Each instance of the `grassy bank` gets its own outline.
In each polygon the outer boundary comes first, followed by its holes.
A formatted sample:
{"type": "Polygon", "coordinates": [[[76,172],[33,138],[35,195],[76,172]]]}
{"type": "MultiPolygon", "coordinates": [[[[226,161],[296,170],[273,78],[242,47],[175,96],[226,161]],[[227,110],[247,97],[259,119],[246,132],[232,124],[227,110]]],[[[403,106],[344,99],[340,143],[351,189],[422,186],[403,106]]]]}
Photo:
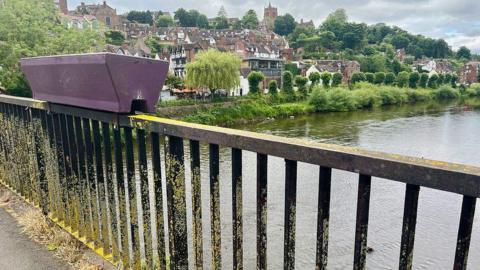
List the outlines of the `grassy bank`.
{"type": "Polygon", "coordinates": [[[448,86],[442,86],[437,89],[419,89],[401,88],[393,86],[380,86],[367,83],[357,83],[353,89],[342,87],[327,89],[318,87],[312,91],[308,98],[304,99],[296,99],[295,101],[280,94],[276,96],[265,95],[235,103],[235,106],[225,108],[219,107],[215,107],[205,110],[199,110],[192,114],[180,118],[185,121],[211,125],[230,126],[239,123],[261,120],[269,118],[277,118],[317,112],[329,112],[350,111],[390,105],[397,105],[435,100],[442,100],[468,98],[480,97],[480,85],[474,85],[467,89],[462,90],[452,88],[448,86]]]}

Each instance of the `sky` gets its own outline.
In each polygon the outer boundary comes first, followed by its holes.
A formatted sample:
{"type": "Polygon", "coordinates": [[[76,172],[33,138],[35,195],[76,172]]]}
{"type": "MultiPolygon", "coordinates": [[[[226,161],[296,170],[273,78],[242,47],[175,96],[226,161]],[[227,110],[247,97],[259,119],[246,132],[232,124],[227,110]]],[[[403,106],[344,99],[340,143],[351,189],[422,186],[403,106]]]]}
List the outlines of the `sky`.
{"type": "MultiPolygon", "coordinates": [[[[415,34],[421,34],[435,38],[443,38],[455,49],[461,46],[466,46],[476,53],[480,53],[480,0],[334,0],[297,0],[293,1],[285,0],[272,0],[272,5],[277,7],[280,14],[291,13],[298,21],[302,18],[306,20],[312,19],[317,26],[325,19],[328,14],[338,8],[345,8],[350,20],[370,24],[382,22],[392,25],[396,25],[415,34]]],[[[221,6],[225,7],[229,17],[240,17],[249,9],[255,9],[260,19],[263,18],[263,8],[268,5],[268,1],[256,0],[138,0],[107,0],[107,3],[121,13],[131,10],[157,10],[173,12],[181,7],[187,9],[196,9],[210,17],[216,16],[221,6]]],[[[68,0],[69,9],[73,9],[82,2],[91,3],[101,3],[101,0],[68,0]]]]}

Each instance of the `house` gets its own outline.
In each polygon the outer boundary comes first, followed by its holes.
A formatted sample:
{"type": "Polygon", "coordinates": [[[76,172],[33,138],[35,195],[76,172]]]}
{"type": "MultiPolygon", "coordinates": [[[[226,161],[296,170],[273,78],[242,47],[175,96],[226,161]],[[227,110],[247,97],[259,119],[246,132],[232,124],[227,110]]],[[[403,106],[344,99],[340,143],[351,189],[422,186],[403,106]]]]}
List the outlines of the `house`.
{"type": "Polygon", "coordinates": [[[99,29],[100,24],[99,23],[95,16],[89,15],[73,15],[60,13],[60,19],[63,25],[67,28],[72,29],[70,28],[77,29],[99,29]]]}
{"type": "Polygon", "coordinates": [[[184,44],[173,47],[173,48],[170,54],[170,69],[173,74],[178,77],[185,77],[185,68],[186,64],[192,61],[195,57],[195,56],[199,51],[208,49],[208,47],[204,47],[199,43],[194,43],[190,44],[184,44]]]}
{"type": "Polygon", "coordinates": [[[453,65],[451,61],[446,59],[421,59],[423,60],[418,60],[413,62],[413,65],[416,70],[420,71],[419,68],[422,71],[430,73],[430,75],[434,73],[443,74],[450,74],[455,72],[454,66],[453,65]]]}
{"type": "Polygon", "coordinates": [[[315,26],[313,20],[303,22],[305,21],[302,18],[298,25],[306,28],[315,28],[315,26]]]}
{"type": "Polygon", "coordinates": [[[91,15],[95,17],[99,21],[105,24],[107,27],[112,28],[119,27],[121,24],[121,18],[117,15],[117,11],[113,8],[108,5],[106,1],[101,4],[86,4],[83,2],[77,7],[75,11],[70,12],[70,14],[75,15],[91,15]]]}
{"type": "Polygon", "coordinates": [[[460,68],[459,75],[459,82],[463,84],[470,84],[479,82],[480,70],[480,62],[469,62],[460,68]]]}
{"type": "Polygon", "coordinates": [[[348,83],[354,72],[360,72],[360,64],[356,61],[332,60],[316,60],[314,64],[309,67],[305,73],[307,77],[311,74],[315,72],[320,72],[318,73],[327,72],[333,73],[338,72],[342,74],[343,78],[342,83],[348,83]]]}

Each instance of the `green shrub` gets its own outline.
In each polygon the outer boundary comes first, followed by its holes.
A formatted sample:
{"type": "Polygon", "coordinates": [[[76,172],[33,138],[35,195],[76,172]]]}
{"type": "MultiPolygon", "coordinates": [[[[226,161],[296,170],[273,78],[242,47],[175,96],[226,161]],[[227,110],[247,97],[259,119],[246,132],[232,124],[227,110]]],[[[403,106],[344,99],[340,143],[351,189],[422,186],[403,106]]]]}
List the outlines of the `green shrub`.
{"type": "Polygon", "coordinates": [[[409,87],[412,88],[417,88],[418,83],[420,78],[420,74],[417,72],[412,72],[411,74],[410,72],[409,81],[409,87]]]}
{"type": "Polygon", "coordinates": [[[384,72],[377,72],[376,74],[375,72],[375,77],[374,82],[375,84],[379,84],[379,85],[384,83],[385,79],[386,76],[384,72]]]}
{"type": "Polygon", "coordinates": [[[448,73],[445,75],[445,77],[443,83],[447,85],[450,85],[451,83],[452,78],[452,74],[448,73]]]}
{"type": "Polygon", "coordinates": [[[264,75],[260,72],[256,71],[251,71],[247,78],[249,83],[249,93],[252,94],[257,94],[262,92],[264,91],[260,91],[259,86],[260,82],[261,82],[265,79],[264,75]]]}
{"type": "Polygon", "coordinates": [[[353,91],[352,90],[352,94],[358,108],[370,108],[375,106],[379,106],[381,105],[381,101],[380,97],[378,93],[379,92],[374,89],[366,88],[365,89],[361,89],[353,91]]]}
{"type": "Polygon", "coordinates": [[[341,84],[343,79],[343,75],[339,72],[335,72],[332,77],[332,84],[331,82],[332,87],[337,87],[341,84]]]}
{"type": "Polygon", "coordinates": [[[435,95],[436,99],[441,100],[449,99],[453,99],[459,97],[460,95],[460,93],[456,90],[448,86],[442,86],[441,88],[435,91],[435,95]]]}
{"type": "Polygon", "coordinates": [[[381,88],[378,92],[381,101],[381,105],[389,105],[400,104],[404,103],[408,101],[408,97],[405,90],[404,90],[397,88],[391,87],[389,88],[381,88]]]}
{"type": "Polygon", "coordinates": [[[396,78],[395,74],[392,72],[388,72],[390,73],[386,73],[384,82],[386,86],[387,85],[393,85],[394,81],[395,83],[396,78]]]}
{"type": "Polygon", "coordinates": [[[308,83],[308,79],[305,77],[299,75],[295,77],[295,82],[298,88],[298,91],[302,97],[302,98],[306,98],[307,96],[307,89],[306,84],[308,83]]]}
{"type": "Polygon", "coordinates": [[[327,71],[326,71],[322,73],[321,76],[322,85],[326,88],[330,87],[330,85],[332,77],[331,73],[327,71]]]}
{"type": "Polygon", "coordinates": [[[311,82],[312,87],[313,87],[319,83],[321,78],[321,76],[319,72],[314,72],[309,75],[309,79],[311,82]]]}
{"type": "Polygon", "coordinates": [[[313,106],[315,111],[317,112],[326,111],[327,109],[328,102],[326,92],[327,91],[319,87],[315,87],[312,92],[312,93],[309,98],[309,104],[313,106]]]}
{"type": "Polygon", "coordinates": [[[293,76],[291,72],[289,71],[285,71],[283,74],[283,92],[284,92],[286,96],[291,97],[289,98],[294,97],[293,82],[293,76]]]}
{"type": "Polygon", "coordinates": [[[366,81],[372,84],[373,84],[375,80],[375,75],[373,73],[367,72],[369,73],[365,73],[365,75],[366,81]]]}
{"type": "Polygon", "coordinates": [[[408,86],[409,78],[409,73],[405,71],[403,71],[399,73],[398,74],[396,82],[399,87],[403,88],[408,86]]]}
{"type": "Polygon", "coordinates": [[[351,81],[352,84],[355,84],[359,82],[366,81],[366,77],[364,73],[362,72],[356,72],[352,74],[351,81]]]}
{"type": "Polygon", "coordinates": [[[456,88],[457,88],[457,86],[458,76],[454,74],[452,74],[451,83],[451,87],[456,88]]]}
{"type": "Polygon", "coordinates": [[[445,79],[445,75],[443,74],[439,74],[438,77],[437,85],[439,86],[444,84],[445,79]]]}
{"type": "Polygon", "coordinates": [[[339,88],[337,88],[327,92],[327,107],[329,111],[349,111],[354,110],[358,107],[353,97],[353,95],[351,95],[351,91],[345,89],[339,88]]]}
{"type": "Polygon", "coordinates": [[[409,103],[413,103],[418,102],[427,101],[432,99],[432,94],[430,90],[423,89],[411,90],[413,89],[408,89],[406,92],[408,98],[407,101],[409,103]]]}
{"type": "Polygon", "coordinates": [[[423,72],[420,76],[419,85],[419,87],[424,88],[428,87],[427,86],[427,85],[429,78],[428,74],[424,73],[423,72]]]}
{"type": "Polygon", "coordinates": [[[271,80],[269,83],[268,90],[269,94],[274,95],[274,96],[278,94],[278,88],[277,81],[275,80],[271,80]]]}
{"type": "Polygon", "coordinates": [[[429,78],[427,86],[430,88],[435,89],[438,87],[438,78],[439,78],[437,74],[434,74],[429,78]]]}

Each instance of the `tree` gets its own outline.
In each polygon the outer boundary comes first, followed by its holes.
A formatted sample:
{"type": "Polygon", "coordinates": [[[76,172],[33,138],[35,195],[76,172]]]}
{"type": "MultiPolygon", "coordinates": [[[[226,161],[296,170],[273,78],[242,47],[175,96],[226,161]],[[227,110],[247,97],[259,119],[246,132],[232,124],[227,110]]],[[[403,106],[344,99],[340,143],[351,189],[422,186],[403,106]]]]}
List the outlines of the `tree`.
{"type": "Polygon", "coordinates": [[[191,27],[193,23],[191,20],[191,16],[190,16],[189,12],[182,8],[179,8],[178,10],[174,12],[174,19],[178,21],[179,25],[182,27],[191,27]]]}
{"type": "Polygon", "coordinates": [[[222,18],[227,18],[228,16],[228,15],[224,6],[221,6],[217,14],[217,17],[222,18]]]}
{"type": "Polygon", "coordinates": [[[417,72],[412,72],[411,74],[410,72],[409,81],[409,87],[412,88],[417,88],[419,80],[420,80],[420,74],[417,72]]]}
{"type": "Polygon", "coordinates": [[[283,74],[283,91],[287,96],[292,97],[294,96],[293,83],[293,76],[291,72],[289,71],[285,71],[283,74]]]}
{"type": "Polygon", "coordinates": [[[421,73],[420,77],[419,86],[419,87],[424,88],[428,87],[427,86],[428,81],[429,77],[428,74],[424,73],[421,73]]]}
{"type": "Polygon", "coordinates": [[[123,44],[125,40],[123,33],[119,31],[115,30],[111,30],[106,32],[105,33],[106,43],[119,46],[123,44]]]}
{"type": "Polygon", "coordinates": [[[372,84],[373,84],[375,80],[375,75],[373,73],[367,72],[369,73],[365,73],[365,75],[366,81],[372,84]]]}
{"type": "Polygon", "coordinates": [[[209,22],[207,16],[204,14],[200,14],[197,18],[196,22],[196,26],[203,29],[208,28],[209,24],[209,22]]]}
{"type": "Polygon", "coordinates": [[[278,88],[277,81],[275,80],[271,80],[269,83],[268,87],[268,91],[270,95],[276,96],[278,93],[278,88]]]}
{"type": "Polygon", "coordinates": [[[234,53],[223,52],[213,49],[208,49],[210,50],[200,52],[196,55],[194,60],[186,65],[186,81],[187,85],[193,88],[208,89],[214,91],[218,89],[232,90],[240,85],[240,69],[241,59],[234,53]]]}
{"type": "Polygon", "coordinates": [[[174,25],[174,22],[171,16],[169,15],[162,15],[158,17],[156,21],[156,26],[159,27],[169,27],[174,25]]]}
{"type": "Polygon", "coordinates": [[[356,84],[358,82],[366,81],[366,77],[364,73],[362,72],[356,72],[352,74],[351,81],[352,84],[356,84]]]}
{"type": "Polygon", "coordinates": [[[326,22],[336,22],[345,23],[348,21],[348,17],[345,10],[346,9],[341,8],[337,9],[328,15],[326,19],[326,22]]]}
{"type": "Polygon", "coordinates": [[[386,68],[385,67],[386,60],[383,56],[378,54],[378,55],[371,56],[360,59],[361,69],[362,72],[373,72],[371,73],[380,72],[384,72],[386,68]]]}
{"type": "Polygon", "coordinates": [[[309,79],[311,82],[312,87],[313,87],[319,83],[320,82],[321,76],[319,72],[313,72],[309,75],[309,79]]]}
{"type": "Polygon", "coordinates": [[[248,76],[249,88],[249,93],[254,94],[262,94],[263,92],[264,91],[260,91],[259,84],[261,82],[265,79],[265,76],[260,72],[256,71],[252,71],[248,76]]]}
{"type": "Polygon", "coordinates": [[[330,72],[326,71],[322,73],[321,74],[321,78],[322,84],[324,88],[329,88],[331,83],[332,76],[330,72]]]}
{"type": "Polygon", "coordinates": [[[397,77],[397,86],[402,87],[407,87],[409,82],[409,73],[405,71],[403,71],[399,73],[397,77]]]}
{"type": "Polygon", "coordinates": [[[402,35],[395,35],[392,39],[392,45],[397,49],[407,48],[410,42],[409,38],[404,34],[400,34],[402,35]]]}
{"type": "Polygon", "coordinates": [[[434,74],[429,78],[427,86],[430,88],[434,89],[438,87],[438,75],[436,74],[434,74]]]}
{"type": "Polygon", "coordinates": [[[169,89],[183,89],[184,87],[184,83],[183,79],[172,74],[168,74],[166,79],[165,84],[169,89]]]}
{"type": "Polygon", "coordinates": [[[333,87],[337,87],[341,84],[343,79],[343,75],[339,72],[334,72],[336,73],[333,73],[331,85],[333,87]]]}
{"type": "Polygon", "coordinates": [[[386,72],[385,78],[385,82],[384,80],[385,85],[391,85],[396,81],[396,77],[394,73],[392,72],[388,72],[387,74],[386,72]]]}
{"type": "Polygon", "coordinates": [[[130,11],[127,16],[127,19],[130,21],[134,21],[139,23],[153,25],[153,17],[151,12],[147,10],[148,11],[130,11]]]}
{"type": "Polygon", "coordinates": [[[446,74],[445,75],[444,81],[443,83],[447,85],[450,85],[451,83],[452,78],[452,74],[448,73],[446,74]]]}
{"type": "Polygon", "coordinates": [[[374,74],[376,75],[375,76],[374,83],[379,85],[384,83],[385,79],[386,76],[384,72],[378,72],[374,74]]]}
{"type": "Polygon", "coordinates": [[[471,58],[471,51],[466,47],[465,46],[461,46],[457,52],[456,55],[457,59],[461,59],[470,60],[471,58]]]}
{"type": "Polygon", "coordinates": [[[274,32],[280,35],[286,36],[293,32],[296,26],[296,24],[295,20],[293,16],[287,13],[283,16],[279,16],[275,19],[274,24],[274,32]]]}
{"type": "Polygon", "coordinates": [[[294,63],[287,63],[284,65],[284,69],[285,71],[289,71],[293,74],[291,75],[300,75],[300,70],[296,64],[294,63]]]}
{"type": "Polygon", "coordinates": [[[298,88],[298,91],[304,99],[305,98],[307,97],[307,89],[306,85],[308,82],[308,78],[307,78],[303,76],[297,75],[295,78],[295,84],[296,84],[298,88]]]}
{"type": "Polygon", "coordinates": [[[437,85],[439,86],[444,84],[445,79],[445,75],[443,74],[438,74],[438,78],[437,85]]]}
{"type": "Polygon", "coordinates": [[[395,58],[392,62],[391,66],[391,70],[397,75],[398,73],[402,71],[402,67],[400,62],[396,59],[395,58]]]}
{"type": "Polygon", "coordinates": [[[97,31],[90,29],[66,29],[58,17],[56,8],[53,1],[45,0],[32,1],[30,0],[3,0],[0,11],[0,84],[4,86],[8,94],[24,96],[31,96],[31,91],[20,68],[19,62],[20,58],[52,55],[82,53],[95,52],[103,49],[105,41],[105,37],[97,31]]]}
{"type": "Polygon", "coordinates": [[[224,17],[217,17],[216,19],[216,23],[215,28],[218,29],[228,29],[229,27],[228,19],[224,17]]]}
{"type": "Polygon", "coordinates": [[[452,74],[451,82],[451,86],[454,88],[458,87],[457,86],[458,76],[456,74],[452,74]]]}
{"type": "Polygon", "coordinates": [[[246,13],[242,18],[241,22],[243,27],[247,29],[255,29],[258,27],[259,21],[256,12],[253,10],[251,9],[246,12],[246,13]]]}

